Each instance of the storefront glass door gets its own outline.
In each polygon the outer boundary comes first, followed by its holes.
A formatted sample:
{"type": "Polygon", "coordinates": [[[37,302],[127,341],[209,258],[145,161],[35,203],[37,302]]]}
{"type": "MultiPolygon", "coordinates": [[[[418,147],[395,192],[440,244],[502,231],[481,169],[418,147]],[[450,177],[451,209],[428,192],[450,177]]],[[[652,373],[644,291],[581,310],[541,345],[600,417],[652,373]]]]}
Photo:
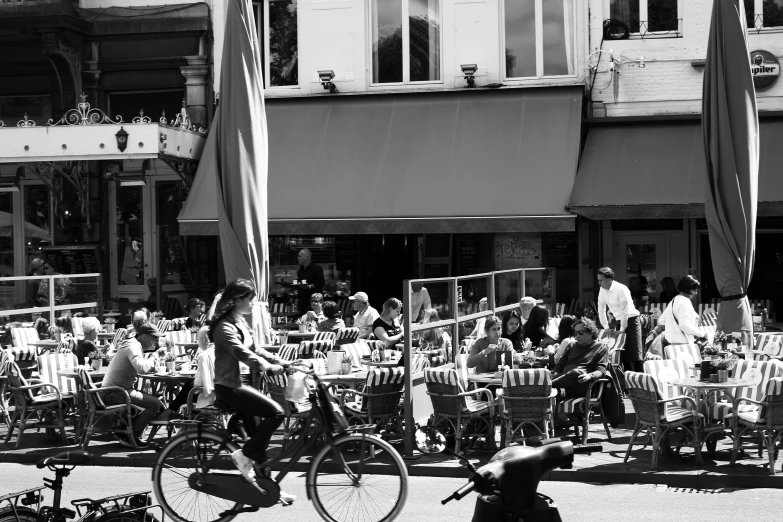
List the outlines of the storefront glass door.
{"type": "Polygon", "coordinates": [[[111,253],[112,285],[112,297],[125,298],[132,302],[145,299],[147,292],[145,282],[151,277],[152,271],[150,263],[148,220],[148,186],[125,186],[121,184],[110,184],[110,192],[112,196],[111,228],[113,233],[111,253]]]}
{"type": "Polygon", "coordinates": [[[654,302],[661,279],[669,274],[666,236],[662,234],[656,234],[616,233],[614,256],[616,279],[629,287],[637,305],[648,302],[654,302]]]}

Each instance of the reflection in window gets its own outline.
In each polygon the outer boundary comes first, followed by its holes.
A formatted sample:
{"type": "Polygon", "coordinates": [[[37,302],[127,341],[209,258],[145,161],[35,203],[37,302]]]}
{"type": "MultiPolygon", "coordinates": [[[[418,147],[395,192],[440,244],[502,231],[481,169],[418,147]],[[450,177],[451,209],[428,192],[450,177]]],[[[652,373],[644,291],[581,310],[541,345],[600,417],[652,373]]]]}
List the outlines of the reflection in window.
{"type": "Polygon", "coordinates": [[[678,0],[611,0],[610,7],[610,18],[621,21],[628,25],[631,33],[663,32],[672,31],[677,31],[679,26],[678,0]],[[646,19],[643,19],[643,12],[646,8],[646,19]]]}
{"type": "Polygon", "coordinates": [[[573,30],[574,26],[573,0],[560,0],[540,2],[541,12],[537,12],[537,0],[505,0],[504,10],[506,78],[517,78],[545,76],[568,75],[575,75],[573,30]],[[542,28],[541,34],[536,30],[537,18],[541,20],[542,28]],[[544,61],[538,64],[538,50],[544,61]]]}
{"type": "Polygon", "coordinates": [[[436,81],[440,81],[440,7],[439,0],[373,0],[371,29],[373,46],[372,56],[373,64],[372,83],[394,83],[436,81]],[[404,71],[404,63],[407,58],[409,65],[408,71],[404,71]],[[403,28],[403,20],[407,20],[407,35],[403,28]],[[407,49],[407,56],[403,55],[407,49]]]}
{"type": "Polygon", "coordinates": [[[26,248],[26,270],[29,270],[30,263],[35,258],[41,256],[40,248],[51,244],[50,206],[49,189],[43,185],[32,185],[24,187],[24,212],[25,216],[24,233],[24,240],[26,248]]]}
{"type": "Polygon", "coordinates": [[[267,28],[268,36],[267,44],[269,60],[269,86],[287,86],[298,85],[298,44],[297,11],[297,0],[268,0],[268,24],[267,28]]]}
{"type": "Polygon", "coordinates": [[[640,33],[640,21],[639,4],[640,0],[611,0],[610,9],[610,19],[622,21],[624,23],[628,26],[631,33],[640,33]]]}
{"type": "Polygon", "coordinates": [[[774,27],[778,27],[783,26],[783,0],[764,0],[760,3],[761,9],[755,9],[756,3],[754,0],[744,0],[747,23],[749,28],[774,27]]]}
{"type": "MultiPolygon", "coordinates": [[[[12,219],[13,210],[12,205],[12,193],[0,193],[0,277],[8,277],[14,275],[13,224],[12,219]]],[[[14,303],[13,294],[14,282],[6,282],[0,285],[0,309],[11,308],[14,303]]]]}
{"type": "Polygon", "coordinates": [[[117,253],[119,281],[119,285],[144,285],[144,264],[142,239],[143,235],[143,204],[142,187],[124,187],[120,186],[117,190],[117,253]]]}

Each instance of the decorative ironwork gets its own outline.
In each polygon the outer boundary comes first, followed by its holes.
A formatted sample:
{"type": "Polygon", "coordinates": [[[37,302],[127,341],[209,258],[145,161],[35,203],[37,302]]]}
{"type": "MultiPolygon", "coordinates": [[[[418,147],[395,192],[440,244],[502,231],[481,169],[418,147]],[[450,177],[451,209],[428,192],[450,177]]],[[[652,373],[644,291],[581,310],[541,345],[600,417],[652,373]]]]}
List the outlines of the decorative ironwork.
{"type": "Polygon", "coordinates": [[[676,23],[676,29],[666,30],[650,30],[650,21],[639,21],[639,27],[638,32],[634,32],[632,28],[631,37],[638,36],[642,39],[649,38],[678,38],[682,36],[680,28],[682,27],[682,19],[675,20],[657,20],[653,22],[654,25],[666,27],[672,25],[672,23],[676,23]]]}
{"type": "Polygon", "coordinates": [[[775,32],[775,33],[783,31],[783,24],[782,26],[779,19],[770,22],[777,25],[766,25],[765,26],[762,13],[754,16],[752,20],[748,16],[748,29],[754,30],[758,33],[761,33],[763,29],[766,32],[775,32]]]}
{"type": "Polygon", "coordinates": [[[191,123],[189,116],[188,115],[185,105],[173,120],[167,120],[165,111],[162,111],[162,115],[158,123],[163,126],[179,129],[201,134],[206,134],[207,130],[202,126],[197,127],[191,123]]]}
{"type": "Polygon", "coordinates": [[[79,97],[83,100],[77,106],[77,108],[68,110],[65,114],[59,121],[55,123],[50,119],[47,125],[51,126],[66,125],[64,126],[79,125],[88,125],[111,124],[124,123],[122,117],[119,115],[113,120],[102,111],[96,108],[91,108],[89,103],[86,101],[87,95],[83,94],[79,97]]]}
{"type": "Polygon", "coordinates": [[[17,127],[35,127],[36,125],[35,121],[29,119],[27,113],[25,113],[24,118],[24,119],[17,122],[17,127]]]}
{"type": "Polygon", "coordinates": [[[141,123],[151,123],[151,118],[147,116],[144,116],[144,111],[142,108],[140,111],[140,115],[132,119],[132,123],[136,124],[141,123]]]}

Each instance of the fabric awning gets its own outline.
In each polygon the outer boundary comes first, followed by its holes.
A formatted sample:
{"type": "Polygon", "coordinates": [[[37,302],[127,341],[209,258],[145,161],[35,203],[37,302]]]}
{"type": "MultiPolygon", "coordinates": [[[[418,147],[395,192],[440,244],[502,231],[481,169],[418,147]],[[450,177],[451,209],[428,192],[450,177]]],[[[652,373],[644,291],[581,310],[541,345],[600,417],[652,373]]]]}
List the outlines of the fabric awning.
{"type": "MultiPolygon", "coordinates": [[[[269,132],[269,234],[431,233],[458,230],[466,232],[537,231],[575,230],[574,217],[565,210],[575,176],[580,136],[582,86],[563,88],[468,90],[445,92],[269,99],[266,106],[269,132]]],[[[189,202],[180,216],[182,234],[207,233],[216,233],[216,213],[210,214],[213,205],[189,202]]],[[[214,195],[213,181],[201,180],[208,193],[197,192],[198,179],[188,197],[201,202],[214,195]]]]}
{"type": "MultiPolygon", "coordinates": [[[[594,126],[589,130],[568,208],[573,212],[591,219],[687,218],[704,218],[704,183],[707,169],[700,121],[672,121],[594,126]]],[[[783,134],[783,119],[760,120],[760,151],[758,216],[783,215],[783,179],[778,174],[783,162],[783,149],[780,145],[783,134]]]]}

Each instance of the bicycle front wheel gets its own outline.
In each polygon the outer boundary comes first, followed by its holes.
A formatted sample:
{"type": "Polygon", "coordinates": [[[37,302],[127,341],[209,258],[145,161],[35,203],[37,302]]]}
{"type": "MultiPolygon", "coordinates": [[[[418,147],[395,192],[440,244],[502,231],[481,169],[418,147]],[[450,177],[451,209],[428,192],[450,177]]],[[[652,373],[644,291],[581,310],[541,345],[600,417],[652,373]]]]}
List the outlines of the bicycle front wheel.
{"type": "Polygon", "coordinates": [[[333,444],[325,446],[314,458],[308,472],[307,479],[308,492],[317,511],[324,520],[331,522],[355,521],[388,522],[393,520],[399,515],[407,498],[408,478],[407,469],[399,454],[390,444],[376,436],[360,434],[350,434],[336,439],[333,444]]]}
{"type": "Polygon", "coordinates": [[[207,431],[186,431],[172,438],[159,454],[152,473],[153,487],[156,498],[166,514],[178,522],[229,522],[235,515],[220,516],[222,512],[242,508],[241,504],[192,489],[189,483],[190,476],[203,474],[211,469],[231,470],[239,474],[235,469],[230,458],[230,453],[238,449],[237,445],[215,433],[207,431]]]}

